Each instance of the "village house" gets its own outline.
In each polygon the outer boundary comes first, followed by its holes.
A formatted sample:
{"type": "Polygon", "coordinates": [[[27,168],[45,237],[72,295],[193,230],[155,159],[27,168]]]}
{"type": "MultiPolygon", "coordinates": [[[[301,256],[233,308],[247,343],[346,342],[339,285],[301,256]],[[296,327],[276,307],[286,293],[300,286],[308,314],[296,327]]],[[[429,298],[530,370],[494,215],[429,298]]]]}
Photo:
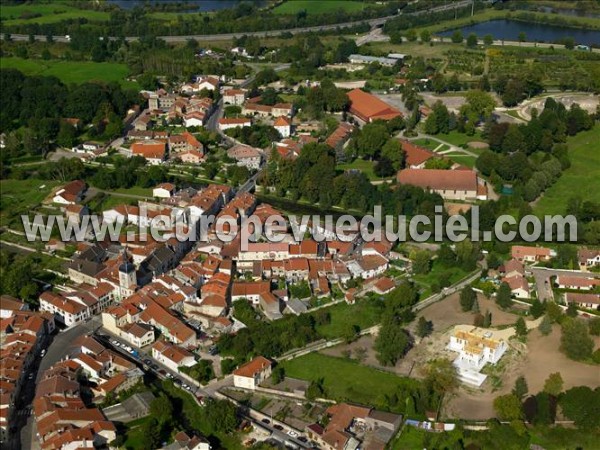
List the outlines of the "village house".
{"type": "Polygon", "coordinates": [[[508,284],[511,290],[512,295],[513,295],[517,298],[525,299],[530,297],[529,285],[526,278],[523,275],[517,274],[512,276],[504,277],[501,281],[508,284]]]}
{"type": "Polygon", "coordinates": [[[173,135],[169,136],[168,141],[169,151],[171,154],[189,151],[195,151],[203,153],[203,146],[197,139],[194,135],[186,131],[181,134],[173,135]]]}
{"type": "Polygon", "coordinates": [[[469,170],[452,170],[430,169],[405,169],[398,172],[397,179],[398,183],[416,186],[437,193],[443,198],[447,200],[487,200],[487,188],[485,182],[479,179],[476,172],[469,170]]]}
{"type": "Polygon", "coordinates": [[[149,164],[153,165],[157,165],[162,164],[166,157],[166,143],[161,141],[144,141],[140,142],[136,142],[131,145],[131,152],[132,156],[141,156],[145,158],[149,164]]]}
{"type": "Polygon", "coordinates": [[[511,257],[523,263],[532,263],[542,261],[547,261],[556,255],[555,251],[549,248],[540,247],[520,246],[512,246],[511,251],[511,257]]]}
{"type": "Polygon", "coordinates": [[[221,118],[218,122],[218,126],[221,131],[225,131],[225,130],[234,128],[243,127],[251,127],[252,123],[251,119],[245,118],[221,118]]]}
{"type": "Polygon", "coordinates": [[[292,124],[291,120],[284,116],[278,116],[274,121],[273,127],[278,131],[282,138],[288,138],[292,133],[292,124]]]}
{"type": "Polygon", "coordinates": [[[184,348],[162,341],[157,341],[152,347],[152,357],[167,367],[171,370],[177,373],[179,372],[179,367],[190,367],[196,364],[195,355],[184,348]]]}
{"type": "Polygon", "coordinates": [[[201,163],[204,159],[204,154],[198,151],[194,150],[188,150],[177,154],[176,157],[180,159],[183,163],[192,164],[197,164],[201,163]]]}
{"type": "Polygon", "coordinates": [[[447,348],[452,351],[460,353],[453,363],[456,368],[460,380],[465,383],[474,385],[478,387],[484,382],[487,376],[479,372],[486,363],[496,364],[504,354],[508,347],[506,342],[503,338],[495,337],[497,331],[465,325],[457,325],[454,330],[447,348]]]}
{"type": "Polygon", "coordinates": [[[600,294],[586,293],[575,293],[569,292],[565,294],[565,299],[567,303],[575,303],[578,307],[596,310],[600,309],[600,294]]]}
{"type": "Polygon", "coordinates": [[[61,188],[56,191],[53,197],[53,203],[56,203],[64,205],[70,205],[78,203],[83,199],[83,195],[87,188],[85,182],[81,180],[74,180],[65,185],[61,188]]]}
{"type": "Polygon", "coordinates": [[[272,367],[272,362],[262,356],[258,356],[251,361],[241,366],[237,369],[233,371],[234,381],[234,386],[240,388],[254,390],[271,375],[272,367]]]}
{"type": "Polygon", "coordinates": [[[248,168],[248,169],[257,170],[259,169],[262,161],[262,152],[260,149],[246,145],[240,144],[234,146],[227,150],[227,156],[237,161],[237,166],[244,166],[248,168]]]}
{"type": "Polygon", "coordinates": [[[199,436],[194,436],[190,437],[185,431],[181,431],[174,435],[174,442],[161,448],[160,450],[211,450],[210,442],[199,436]]]}
{"type": "Polygon", "coordinates": [[[46,311],[54,315],[56,319],[68,327],[80,323],[92,317],[91,309],[83,303],[75,299],[67,298],[59,294],[54,293],[50,291],[45,291],[39,296],[40,311],[46,311]]]}
{"type": "Polygon", "coordinates": [[[187,83],[182,85],[180,91],[185,94],[192,94],[199,93],[204,90],[211,91],[211,92],[218,88],[220,83],[219,79],[214,77],[205,77],[199,79],[193,83],[187,83]]]}
{"type": "Polygon", "coordinates": [[[420,146],[414,144],[409,141],[405,140],[401,140],[402,148],[405,154],[406,168],[413,169],[424,169],[427,161],[437,156],[433,152],[427,149],[420,146]]]}
{"type": "Polygon", "coordinates": [[[556,283],[559,288],[562,289],[583,290],[588,291],[593,289],[600,285],[600,279],[582,277],[580,276],[562,275],[562,274],[557,277],[556,283]]]}
{"type": "Polygon", "coordinates": [[[153,188],[153,197],[164,198],[169,198],[173,196],[177,187],[174,184],[170,183],[162,183],[153,188]]]}
{"type": "Polygon", "coordinates": [[[227,89],[223,91],[223,100],[224,104],[234,105],[236,106],[240,106],[244,103],[245,97],[247,91],[243,89],[227,89]]]}
{"type": "Polygon", "coordinates": [[[195,111],[184,114],[184,124],[186,128],[195,127],[200,127],[204,125],[206,117],[206,113],[199,111],[195,111]]]}
{"type": "Polygon", "coordinates": [[[498,270],[504,277],[525,276],[525,269],[522,263],[516,258],[512,258],[499,267],[498,270]]]}
{"type": "Polygon", "coordinates": [[[360,89],[354,89],[347,94],[351,103],[349,112],[361,123],[369,123],[375,120],[390,120],[398,117],[402,117],[402,113],[397,109],[393,107],[371,94],[365,92],[360,89]]]}
{"type": "Polygon", "coordinates": [[[580,268],[581,270],[586,271],[596,266],[600,266],[600,250],[595,250],[586,248],[578,249],[578,257],[580,268]]]}

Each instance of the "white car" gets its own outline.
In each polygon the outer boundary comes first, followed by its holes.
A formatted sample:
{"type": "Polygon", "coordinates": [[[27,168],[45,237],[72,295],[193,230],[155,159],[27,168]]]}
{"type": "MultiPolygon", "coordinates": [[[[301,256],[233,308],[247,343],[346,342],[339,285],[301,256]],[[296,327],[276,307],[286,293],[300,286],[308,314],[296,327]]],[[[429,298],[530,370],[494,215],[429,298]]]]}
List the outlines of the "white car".
{"type": "Polygon", "coordinates": [[[299,434],[293,430],[289,430],[287,434],[290,436],[295,438],[299,436],[299,434]]]}

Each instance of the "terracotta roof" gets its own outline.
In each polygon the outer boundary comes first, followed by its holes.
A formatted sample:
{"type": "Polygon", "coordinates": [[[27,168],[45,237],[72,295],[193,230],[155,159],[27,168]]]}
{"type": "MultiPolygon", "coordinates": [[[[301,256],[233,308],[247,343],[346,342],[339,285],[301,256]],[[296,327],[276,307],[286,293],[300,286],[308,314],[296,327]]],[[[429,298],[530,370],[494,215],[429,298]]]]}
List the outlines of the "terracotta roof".
{"type": "Polygon", "coordinates": [[[575,302],[573,303],[590,304],[600,304],[600,294],[586,293],[572,293],[570,292],[566,294],[566,299],[568,303],[575,302]]]}
{"type": "Polygon", "coordinates": [[[272,365],[271,361],[261,356],[258,356],[251,361],[243,365],[237,369],[233,371],[234,375],[245,377],[252,378],[257,374],[261,372],[272,365]]]}
{"type": "Polygon", "coordinates": [[[506,277],[501,280],[506,283],[510,286],[511,290],[522,289],[528,292],[529,292],[529,286],[525,277],[521,275],[517,275],[507,278],[506,277]]]}
{"type": "Polygon", "coordinates": [[[164,158],[166,151],[166,144],[163,142],[137,142],[131,145],[131,149],[133,154],[142,156],[146,158],[164,158]]]}
{"type": "Polygon", "coordinates": [[[365,92],[360,89],[354,89],[347,94],[351,102],[350,112],[366,122],[378,119],[386,120],[390,120],[396,117],[402,117],[402,113],[398,110],[375,96],[365,92]]]}
{"type": "Polygon", "coordinates": [[[261,152],[257,148],[241,144],[239,144],[227,150],[227,155],[231,158],[237,159],[252,158],[256,158],[261,156],[261,152]]]}
{"type": "Polygon", "coordinates": [[[289,126],[291,125],[291,121],[286,117],[282,116],[279,116],[274,122],[274,127],[289,126]]]}
{"type": "Polygon", "coordinates": [[[383,278],[379,278],[375,284],[375,287],[381,292],[386,292],[396,287],[394,280],[388,277],[381,277],[383,278]]]}
{"type": "Polygon", "coordinates": [[[251,123],[251,119],[245,118],[222,118],[220,119],[219,120],[219,124],[242,124],[251,123]]]}
{"type": "Polygon", "coordinates": [[[414,166],[418,166],[422,164],[431,158],[435,157],[435,154],[429,150],[420,146],[414,144],[406,140],[402,140],[401,143],[406,156],[406,163],[408,167],[414,166]]]}
{"type": "Polygon", "coordinates": [[[595,286],[600,286],[600,279],[588,278],[574,276],[562,275],[557,276],[557,282],[559,285],[580,287],[591,288],[595,286]]]}
{"type": "Polygon", "coordinates": [[[511,255],[515,258],[523,258],[527,256],[542,257],[551,257],[551,250],[548,248],[540,247],[518,246],[512,246],[511,251],[511,255]]]}
{"type": "Polygon", "coordinates": [[[406,169],[400,171],[397,176],[398,183],[412,185],[426,189],[439,190],[450,190],[473,191],[477,191],[478,182],[477,181],[477,174],[473,171],[460,171],[432,169],[406,169]]]}

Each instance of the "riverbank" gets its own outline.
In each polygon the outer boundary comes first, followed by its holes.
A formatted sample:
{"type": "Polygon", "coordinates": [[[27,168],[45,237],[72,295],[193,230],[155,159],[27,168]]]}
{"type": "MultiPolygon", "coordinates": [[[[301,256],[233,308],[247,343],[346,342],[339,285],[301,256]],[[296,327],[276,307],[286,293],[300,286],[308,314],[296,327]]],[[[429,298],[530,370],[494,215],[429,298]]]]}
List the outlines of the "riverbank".
{"type": "Polygon", "coordinates": [[[419,31],[427,29],[432,34],[438,34],[442,32],[480,23],[501,19],[532,23],[558,26],[568,28],[587,30],[600,30],[600,19],[585,17],[566,17],[546,13],[519,11],[515,12],[491,9],[487,9],[469,17],[459,18],[455,20],[445,21],[438,24],[420,27],[415,28],[419,31]]]}

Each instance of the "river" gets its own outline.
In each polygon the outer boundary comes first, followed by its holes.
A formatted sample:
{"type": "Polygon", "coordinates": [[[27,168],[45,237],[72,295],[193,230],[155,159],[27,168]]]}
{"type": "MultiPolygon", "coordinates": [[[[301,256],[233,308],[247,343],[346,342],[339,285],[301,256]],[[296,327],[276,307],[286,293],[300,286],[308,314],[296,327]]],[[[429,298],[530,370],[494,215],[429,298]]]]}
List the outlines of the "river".
{"type": "Polygon", "coordinates": [[[189,12],[212,11],[230,8],[235,6],[242,0],[161,0],[107,0],[111,3],[113,3],[124,9],[131,9],[137,6],[142,6],[147,3],[184,3],[189,4],[189,10],[179,12],[189,12]]]}
{"type": "MultiPolygon", "coordinates": [[[[525,32],[527,41],[546,42],[558,42],[567,37],[572,37],[577,44],[590,45],[600,45],[600,31],[571,28],[563,27],[552,25],[532,23],[510,20],[493,20],[459,28],[465,37],[474,32],[480,38],[488,34],[492,35],[496,39],[518,41],[519,33],[525,32]]],[[[437,34],[441,36],[447,37],[451,36],[456,29],[451,29],[437,34]]]]}

